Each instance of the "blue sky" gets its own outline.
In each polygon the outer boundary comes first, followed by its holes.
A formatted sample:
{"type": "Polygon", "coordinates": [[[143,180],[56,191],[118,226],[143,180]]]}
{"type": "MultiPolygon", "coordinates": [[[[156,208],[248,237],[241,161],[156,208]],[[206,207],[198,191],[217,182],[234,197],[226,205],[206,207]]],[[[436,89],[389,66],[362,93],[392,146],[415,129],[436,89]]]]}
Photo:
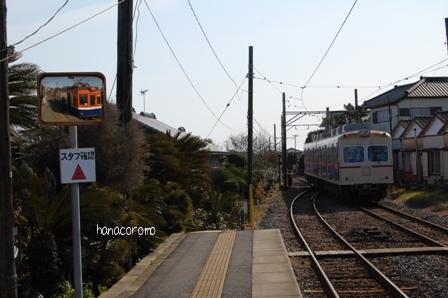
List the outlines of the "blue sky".
{"type": "MultiPolygon", "coordinates": [[[[257,77],[265,76],[273,80],[289,82],[302,86],[310,76],[352,5],[354,1],[242,0],[190,0],[218,55],[234,80],[239,83],[247,72],[248,45],[254,46],[254,63],[257,77]]],[[[386,0],[367,1],[359,0],[346,24],[322,65],[310,83],[310,87],[326,85],[377,86],[398,80],[439,61],[447,56],[444,18],[448,16],[448,1],[386,0]]],[[[168,49],[143,3],[140,8],[135,62],[133,100],[135,109],[140,112],[143,108],[141,89],[150,89],[146,95],[146,111],[155,113],[157,118],[175,127],[183,126],[194,134],[206,137],[215,121],[188,83],[168,49]]],[[[153,0],[148,2],[179,59],[194,83],[215,114],[219,115],[235,91],[234,85],[223,72],[204,39],[186,0],[153,0]]],[[[98,71],[106,74],[108,91],[112,86],[116,70],[116,19],[117,7],[70,31],[25,52],[21,61],[36,63],[45,71],[98,71]]],[[[65,0],[28,1],[24,0],[8,0],[8,40],[10,45],[37,29],[65,0]]],[[[274,122],[279,127],[281,108],[281,91],[292,97],[301,97],[300,88],[254,80],[254,117],[272,135],[274,122]]],[[[116,3],[114,0],[71,0],[52,22],[31,38],[16,47],[19,51],[67,27],[116,3]]],[[[319,88],[305,88],[302,99],[309,110],[341,109],[343,104],[353,100],[353,89],[319,88]]],[[[239,92],[241,100],[234,100],[221,120],[233,130],[219,124],[210,136],[218,144],[222,144],[229,135],[246,131],[247,93],[239,92]]],[[[290,136],[297,134],[297,147],[301,148],[307,131],[306,127],[288,132],[290,136]]],[[[288,110],[303,109],[299,100],[290,98],[288,110]]],[[[315,117],[305,117],[298,123],[315,123],[320,120],[315,117]]],[[[359,89],[359,98],[363,98],[376,89],[359,89]]],[[[448,75],[447,67],[425,75],[448,75]]],[[[294,140],[290,139],[287,146],[294,146],[294,140]]]]}

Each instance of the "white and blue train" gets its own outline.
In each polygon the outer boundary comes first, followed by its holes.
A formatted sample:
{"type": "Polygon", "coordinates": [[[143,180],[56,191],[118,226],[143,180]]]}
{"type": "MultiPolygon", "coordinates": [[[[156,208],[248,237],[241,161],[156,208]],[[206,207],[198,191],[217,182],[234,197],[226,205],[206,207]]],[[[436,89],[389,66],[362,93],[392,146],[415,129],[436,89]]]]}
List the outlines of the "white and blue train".
{"type": "Polygon", "coordinates": [[[335,190],[344,197],[362,201],[377,201],[385,197],[387,186],[393,183],[392,143],[390,135],[382,131],[371,130],[367,124],[347,124],[332,130],[309,136],[304,146],[304,170],[307,181],[316,187],[335,190]]]}

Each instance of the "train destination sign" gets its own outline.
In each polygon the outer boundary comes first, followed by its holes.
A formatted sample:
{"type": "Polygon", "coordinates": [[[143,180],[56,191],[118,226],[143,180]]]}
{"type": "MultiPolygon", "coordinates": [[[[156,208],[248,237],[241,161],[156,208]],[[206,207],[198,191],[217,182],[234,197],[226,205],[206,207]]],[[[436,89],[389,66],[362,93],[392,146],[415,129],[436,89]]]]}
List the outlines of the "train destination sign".
{"type": "Polygon", "coordinates": [[[106,86],[104,74],[98,73],[76,73],[43,73],[38,80],[38,112],[40,122],[45,125],[69,126],[98,124],[102,122],[104,115],[104,103],[106,99],[106,86]]]}
{"type": "Polygon", "coordinates": [[[60,149],[59,158],[60,162],[61,184],[83,183],[92,182],[96,182],[95,154],[95,148],[71,148],[69,149],[60,149]]]}

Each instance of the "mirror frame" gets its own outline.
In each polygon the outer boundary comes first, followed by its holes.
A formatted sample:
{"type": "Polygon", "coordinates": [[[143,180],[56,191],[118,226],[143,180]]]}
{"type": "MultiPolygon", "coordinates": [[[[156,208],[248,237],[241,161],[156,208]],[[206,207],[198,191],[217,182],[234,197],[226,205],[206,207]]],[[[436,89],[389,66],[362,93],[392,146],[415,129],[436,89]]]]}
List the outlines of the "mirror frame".
{"type": "Polygon", "coordinates": [[[104,119],[105,115],[105,111],[104,104],[107,100],[106,91],[106,79],[103,73],[97,72],[43,72],[38,76],[37,83],[37,91],[38,103],[37,107],[38,113],[38,120],[41,125],[56,126],[77,126],[94,125],[98,125],[102,123],[104,119]],[[63,77],[74,76],[82,76],[89,77],[87,76],[95,77],[99,78],[103,83],[102,105],[102,114],[101,118],[94,120],[81,120],[78,122],[69,122],[71,121],[63,122],[56,121],[58,122],[45,121],[42,119],[43,95],[41,93],[42,79],[49,77],[63,77]]]}

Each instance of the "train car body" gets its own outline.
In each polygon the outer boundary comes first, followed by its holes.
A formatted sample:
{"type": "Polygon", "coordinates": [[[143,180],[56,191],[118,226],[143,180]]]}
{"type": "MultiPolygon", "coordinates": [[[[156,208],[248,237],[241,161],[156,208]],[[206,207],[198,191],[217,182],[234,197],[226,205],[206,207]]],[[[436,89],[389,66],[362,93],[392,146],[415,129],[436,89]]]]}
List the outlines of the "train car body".
{"type": "Polygon", "coordinates": [[[73,87],[65,89],[64,93],[60,98],[67,109],[70,113],[80,118],[84,119],[89,118],[102,117],[103,109],[101,90],[97,88],[93,87],[73,87]]]}
{"type": "Polygon", "coordinates": [[[304,146],[304,154],[305,176],[310,183],[318,187],[337,189],[340,194],[355,199],[370,201],[377,201],[384,197],[387,185],[393,184],[393,170],[391,137],[387,132],[371,130],[365,124],[348,124],[336,129],[313,136],[312,139],[308,139],[304,146]]]}

